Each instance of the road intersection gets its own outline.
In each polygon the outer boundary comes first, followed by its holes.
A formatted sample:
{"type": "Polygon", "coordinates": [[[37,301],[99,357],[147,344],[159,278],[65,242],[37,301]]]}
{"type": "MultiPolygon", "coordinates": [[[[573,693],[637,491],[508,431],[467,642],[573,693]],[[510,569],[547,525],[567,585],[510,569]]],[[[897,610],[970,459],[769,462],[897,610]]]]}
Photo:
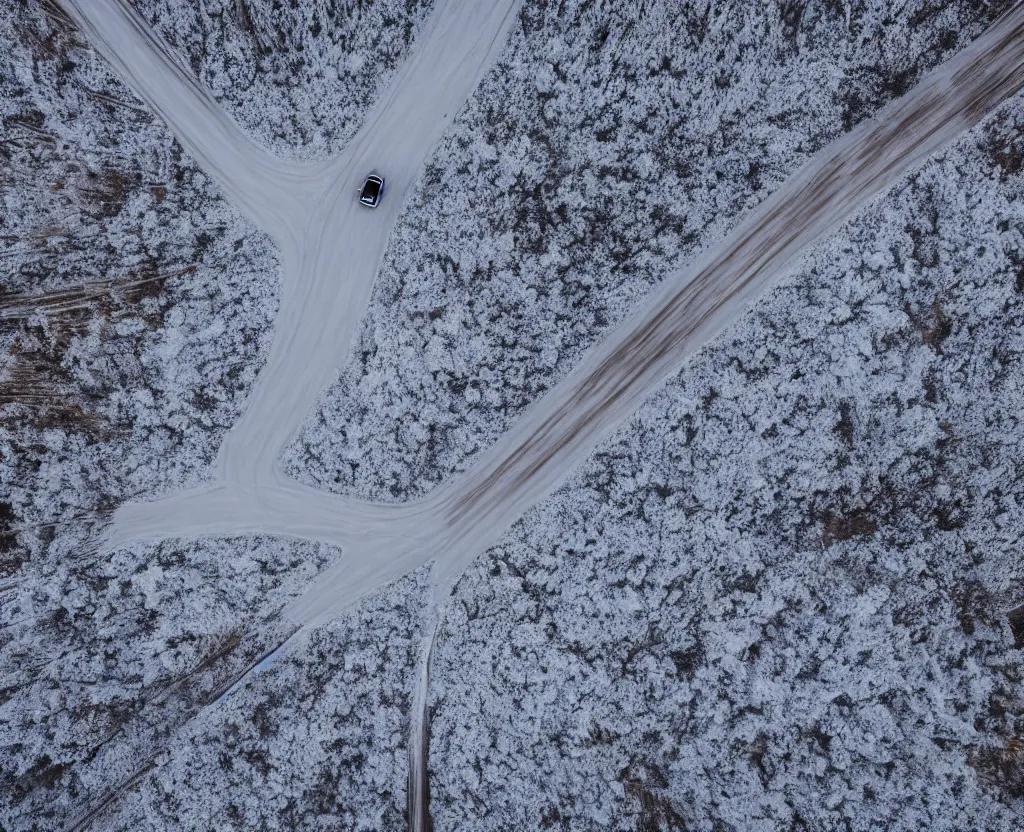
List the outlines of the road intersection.
{"type": "Polygon", "coordinates": [[[663,282],[632,316],[615,328],[566,378],[539,400],[462,475],[440,486],[423,499],[401,505],[373,504],[318,491],[284,476],[278,458],[347,354],[366,306],[392,227],[432,147],[501,49],[521,0],[480,3],[440,0],[409,59],[341,155],[315,164],[278,160],[246,137],[124,0],[66,0],[85,36],[166,123],[203,169],[222,184],[228,198],[277,243],[285,272],[273,346],[241,417],[223,442],[212,482],[150,502],[130,503],[118,508],[104,545],[109,549],[140,541],[213,535],[268,534],[322,541],[342,547],[344,556],[283,612],[298,626],[325,621],[368,593],[424,564],[432,563],[438,602],[473,559],[491,547],[518,518],[554,490],[700,347],[738,318],[754,299],[765,292],[803,249],[825,237],[865,205],[1024,86],[1024,10],[1019,5],[908,93],[818,153],[713,249],[663,282]],[[389,198],[373,213],[359,208],[353,196],[362,175],[373,167],[388,175],[389,198]]]}

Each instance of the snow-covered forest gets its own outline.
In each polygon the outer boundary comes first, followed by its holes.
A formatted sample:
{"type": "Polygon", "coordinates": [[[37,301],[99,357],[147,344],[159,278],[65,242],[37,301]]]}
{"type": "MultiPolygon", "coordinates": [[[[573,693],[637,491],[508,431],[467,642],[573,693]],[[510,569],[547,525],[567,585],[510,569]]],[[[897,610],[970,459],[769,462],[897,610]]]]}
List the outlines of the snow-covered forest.
{"type": "Polygon", "coordinates": [[[1019,256],[1024,228],[1024,99],[1019,98],[804,259],[777,290],[652,401],[551,501],[525,518],[518,532],[478,563],[457,590],[435,661],[432,804],[438,829],[556,828],[775,829],[1012,829],[1021,809],[1024,625],[1006,615],[1024,600],[1024,563],[1020,556],[1024,431],[1021,416],[1024,286],[1019,256]]]}
{"type": "MultiPolygon", "coordinates": [[[[793,264],[776,288],[691,362],[556,492],[472,565],[443,605],[430,674],[429,808],[435,830],[1015,829],[1024,810],[1024,374],[1024,95],[1017,95],[793,264]]],[[[92,49],[58,0],[19,0],[0,9],[0,376],[0,830],[405,829],[409,731],[417,658],[431,591],[426,569],[406,576],[325,625],[295,632],[277,612],[345,553],[318,543],[252,536],[140,544],[101,555],[97,540],[117,505],[204,481],[269,352],[281,274],[276,251],[92,49]]],[[[524,0],[504,50],[433,152],[396,224],[353,350],[282,460],[289,475],[316,488],[388,503],[419,497],[466,468],[654,286],[720,240],[803,163],[977,36],[1010,3],[979,0],[692,0],[524,0]]],[[[434,3],[392,0],[135,0],[136,7],[246,132],[280,156],[318,159],[344,148],[427,26],[434,3]]]]}
{"type": "Polygon", "coordinates": [[[1,12],[0,105],[3,109],[0,239],[3,269],[0,303],[0,617],[0,773],[3,828],[59,828],[96,793],[104,793],[126,764],[130,772],[158,733],[171,730],[248,651],[259,650],[258,638],[241,643],[252,595],[294,593],[332,554],[266,541],[211,542],[192,550],[170,544],[98,559],[95,534],[117,503],[201,479],[241,407],[267,351],[276,304],[278,261],[269,240],[242,220],[157,121],[107,69],[56,3],[11,3],[1,12]],[[208,680],[203,667],[213,656],[225,659],[208,680]],[[138,715],[155,707],[161,716],[138,715]]]}
{"type": "Polygon", "coordinates": [[[355,132],[363,113],[384,90],[430,13],[433,0],[300,0],[205,0],[196,3],[179,0],[136,0],[136,5],[160,36],[177,49],[183,61],[234,117],[253,136],[281,156],[293,158],[318,158],[338,151],[355,132]]]}
{"type": "Polygon", "coordinates": [[[501,60],[462,112],[427,167],[392,242],[354,353],[294,446],[288,460],[292,475],[317,486],[376,499],[402,500],[419,494],[465,465],[561,376],[658,281],[718,241],[754,206],[820,148],[912,85],[918,76],[980,31],[987,18],[970,3],[907,3],[895,14],[889,2],[860,3],[768,4],[734,3],[527,3],[501,60]]]}

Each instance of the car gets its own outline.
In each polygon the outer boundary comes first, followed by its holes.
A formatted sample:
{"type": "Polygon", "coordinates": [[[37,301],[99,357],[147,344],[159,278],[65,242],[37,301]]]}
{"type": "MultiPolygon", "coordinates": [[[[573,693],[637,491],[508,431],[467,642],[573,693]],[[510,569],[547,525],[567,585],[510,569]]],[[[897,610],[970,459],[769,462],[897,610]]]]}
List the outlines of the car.
{"type": "Polygon", "coordinates": [[[375,173],[371,173],[367,177],[359,193],[359,203],[369,208],[376,208],[380,201],[384,193],[385,187],[385,179],[375,173]]]}

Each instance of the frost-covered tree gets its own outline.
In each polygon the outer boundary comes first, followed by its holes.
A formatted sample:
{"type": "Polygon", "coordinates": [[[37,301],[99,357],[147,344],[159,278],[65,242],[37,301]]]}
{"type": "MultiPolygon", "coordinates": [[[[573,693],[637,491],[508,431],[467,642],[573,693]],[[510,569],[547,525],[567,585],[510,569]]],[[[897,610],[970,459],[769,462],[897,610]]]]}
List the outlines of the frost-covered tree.
{"type": "Polygon", "coordinates": [[[894,6],[888,2],[742,3],[727,1],[622,3],[610,2],[525,3],[506,49],[430,160],[389,247],[368,314],[351,356],[288,454],[291,475],[323,488],[394,502],[415,496],[464,467],[557,380],[657,283],[719,239],[817,150],[911,87],[922,73],[970,41],[999,9],[996,4],[919,0],[894,6]]]}
{"type": "Polygon", "coordinates": [[[223,0],[137,0],[136,5],[158,33],[175,48],[197,77],[249,133],[281,156],[295,158],[321,158],[339,151],[359,127],[363,115],[387,86],[432,10],[432,0],[223,0]]]}

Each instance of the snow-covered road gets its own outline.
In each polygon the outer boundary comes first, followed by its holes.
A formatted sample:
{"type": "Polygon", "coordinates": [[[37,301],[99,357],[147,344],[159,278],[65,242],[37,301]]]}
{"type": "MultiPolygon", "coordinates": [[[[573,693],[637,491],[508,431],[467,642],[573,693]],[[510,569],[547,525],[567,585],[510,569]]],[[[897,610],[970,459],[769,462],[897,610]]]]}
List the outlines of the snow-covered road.
{"type": "Polygon", "coordinates": [[[419,539],[430,539],[434,530],[418,520],[395,525],[395,517],[417,515],[402,508],[368,505],[313,490],[282,475],[277,461],[342,361],[360,322],[394,222],[428,154],[503,46],[521,0],[481,3],[444,0],[438,2],[413,51],[388,90],[369,111],[359,132],[341,155],[313,164],[280,160],[252,142],[153,33],[128,0],[69,0],[68,8],[92,45],[113,65],[131,88],[159,114],[204,170],[220,182],[229,198],[277,243],[283,266],[283,285],[271,351],[241,417],[220,448],[214,482],[152,502],[126,505],[117,512],[108,542],[113,547],[137,540],[254,532],[316,539],[342,546],[358,587],[377,585],[410,569],[402,554],[423,549],[416,540],[406,541],[403,530],[415,528],[419,539]],[[372,213],[358,206],[353,197],[366,172],[376,168],[387,177],[387,196],[372,213]]]}
{"type": "Polygon", "coordinates": [[[70,5],[88,37],[162,117],[197,160],[281,247],[284,283],[272,350],[243,415],[222,446],[214,483],[154,502],[130,504],[118,509],[106,544],[113,547],[144,539],[256,533],[311,538],[342,546],[346,555],[284,612],[296,624],[323,620],[364,594],[426,562],[435,561],[438,591],[443,594],[472,559],[489,547],[523,513],[546,496],[692,354],[737,318],[752,300],[767,289],[797,253],[828,234],[869,201],[1024,85],[1024,9],[1018,6],[960,54],[925,77],[915,89],[824,150],[763,203],[715,249],[669,279],[562,382],[539,401],[468,472],[418,502],[395,506],[365,504],[316,491],[283,477],[276,461],[346,354],[363,311],[392,226],[426,155],[497,53],[518,8],[518,0],[497,0],[493,4],[439,2],[411,57],[342,156],[312,166],[279,161],[249,142],[152,36],[124,0],[71,0],[70,5]],[[356,206],[353,193],[362,175],[375,166],[388,177],[389,195],[376,213],[356,206]]]}

